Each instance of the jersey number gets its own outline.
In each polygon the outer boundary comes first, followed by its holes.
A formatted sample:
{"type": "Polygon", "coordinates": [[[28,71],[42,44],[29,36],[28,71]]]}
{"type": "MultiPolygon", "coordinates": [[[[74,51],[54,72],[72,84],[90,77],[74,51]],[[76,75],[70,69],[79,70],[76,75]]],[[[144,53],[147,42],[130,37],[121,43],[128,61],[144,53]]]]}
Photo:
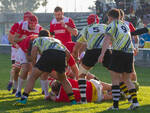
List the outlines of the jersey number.
{"type": "Polygon", "coordinates": [[[97,27],[93,27],[93,31],[96,32],[100,32],[99,28],[97,27]]]}
{"type": "Polygon", "coordinates": [[[121,26],[121,27],[125,34],[127,31],[127,30],[125,26],[121,26]]]}

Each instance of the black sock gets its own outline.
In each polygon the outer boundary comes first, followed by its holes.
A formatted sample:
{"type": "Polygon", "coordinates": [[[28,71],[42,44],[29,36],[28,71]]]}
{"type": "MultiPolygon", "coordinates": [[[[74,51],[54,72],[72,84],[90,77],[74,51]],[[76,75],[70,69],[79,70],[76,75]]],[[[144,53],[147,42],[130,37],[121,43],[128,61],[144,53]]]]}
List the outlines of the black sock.
{"type": "Polygon", "coordinates": [[[114,108],[118,108],[119,107],[118,103],[119,105],[120,92],[120,86],[118,85],[114,85],[112,86],[112,90],[113,102],[113,106],[114,108]]]}
{"type": "Polygon", "coordinates": [[[78,84],[80,92],[81,98],[81,102],[86,102],[87,101],[86,98],[86,87],[87,87],[86,83],[86,79],[79,79],[78,82],[78,84]]]}

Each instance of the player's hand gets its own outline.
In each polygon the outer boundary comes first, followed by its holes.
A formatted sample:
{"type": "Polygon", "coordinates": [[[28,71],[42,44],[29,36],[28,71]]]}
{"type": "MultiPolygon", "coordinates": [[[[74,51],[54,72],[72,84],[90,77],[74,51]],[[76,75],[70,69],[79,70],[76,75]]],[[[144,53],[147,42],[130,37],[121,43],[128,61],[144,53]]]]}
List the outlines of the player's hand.
{"type": "Polygon", "coordinates": [[[134,56],[136,56],[137,55],[139,51],[138,52],[138,48],[135,48],[134,51],[134,56]]]}
{"type": "Polygon", "coordinates": [[[60,22],[62,27],[67,28],[67,25],[63,22],[65,21],[62,21],[60,22]]]}
{"type": "Polygon", "coordinates": [[[103,57],[105,56],[101,54],[99,57],[98,62],[101,63],[103,62],[103,57]]]}

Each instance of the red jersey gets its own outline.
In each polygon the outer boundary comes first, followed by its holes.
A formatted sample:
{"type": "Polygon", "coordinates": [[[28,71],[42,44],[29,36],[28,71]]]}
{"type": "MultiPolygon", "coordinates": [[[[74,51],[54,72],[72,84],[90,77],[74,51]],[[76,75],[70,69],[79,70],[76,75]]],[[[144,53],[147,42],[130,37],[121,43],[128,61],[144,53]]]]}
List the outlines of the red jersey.
{"type": "MultiPolygon", "coordinates": [[[[50,23],[50,32],[54,34],[56,39],[59,39],[62,43],[63,44],[65,45],[67,42],[72,41],[71,36],[71,32],[69,32],[66,28],[62,27],[61,23],[59,21],[58,23],[55,17],[50,23]]],[[[76,28],[76,27],[72,19],[68,17],[64,17],[64,18],[63,20],[65,24],[72,28],[76,28]]]]}
{"type": "MultiPolygon", "coordinates": [[[[79,89],[78,85],[78,81],[77,80],[69,79],[68,79],[72,86],[72,89],[75,96],[75,100],[78,102],[80,102],[81,98],[79,89]]],[[[59,93],[59,94],[56,99],[56,102],[70,102],[68,96],[64,90],[63,86],[61,86],[59,93]]],[[[86,93],[87,101],[90,102],[92,101],[92,83],[88,81],[85,83],[87,84],[86,93]]]]}
{"type": "Polygon", "coordinates": [[[70,55],[70,57],[68,61],[68,64],[70,67],[76,64],[76,63],[72,55],[70,55]]]}
{"type": "Polygon", "coordinates": [[[73,51],[73,49],[76,43],[74,42],[67,42],[65,46],[66,46],[66,47],[70,52],[71,54],[73,51]]]}
{"type": "MultiPolygon", "coordinates": [[[[13,35],[15,35],[15,34],[19,29],[20,24],[24,21],[19,21],[21,22],[14,23],[9,32],[10,33],[13,35]]],[[[16,48],[13,44],[12,47],[16,48]]]]}
{"type": "MultiPolygon", "coordinates": [[[[24,35],[28,36],[33,35],[38,35],[39,33],[42,29],[42,27],[38,24],[36,25],[35,30],[32,30],[28,29],[28,23],[29,22],[26,21],[22,22],[20,26],[18,31],[17,32],[19,35],[20,33],[20,38],[24,35]]],[[[21,41],[17,44],[22,48],[23,44],[22,46],[21,43],[23,41],[21,41]]]]}
{"type": "Polygon", "coordinates": [[[24,39],[20,42],[20,45],[23,45],[19,47],[22,49],[25,53],[27,53],[30,45],[30,42],[34,39],[38,37],[39,36],[35,36],[31,35],[30,36],[26,36],[28,37],[24,39]]]}

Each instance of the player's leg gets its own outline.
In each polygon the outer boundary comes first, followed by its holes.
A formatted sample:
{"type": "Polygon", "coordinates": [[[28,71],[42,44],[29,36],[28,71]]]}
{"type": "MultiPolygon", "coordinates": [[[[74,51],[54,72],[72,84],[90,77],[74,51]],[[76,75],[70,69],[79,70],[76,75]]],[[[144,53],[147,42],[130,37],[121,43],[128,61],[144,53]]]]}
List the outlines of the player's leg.
{"type": "Polygon", "coordinates": [[[14,78],[13,80],[14,76],[14,71],[13,66],[15,63],[15,58],[17,50],[16,48],[12,47],[11,48],[11,55],[12,67],[10,73],[10,78],[9,82],[7,86],[7,90],[10,91],[13,85],[13,82],[14,78]]]}
{"type": "Polygon", "coordinates": [[[48,88],[48,74],[47,73],[43,73],[40,77],[40,81],[42,89],[42,91],[43,91],[45,95],[45,99],[47,100],[49,95],[48,88]]]}
{"type": "Polygon", "coordinates": [[[27,81],[27,83],[24,90],[23,94],[20,100],[16,100],[18,101],[14,104],[19,105],[25,105],[27,102],[28,97],[34,86],[35,82],[43,72],[36,67],[34,67],[32,71],[32,73],[27,81]]]}
{"type": "Polygon", "coordinates": [[[101,49],[94,49],[90,50],[87,50],[82,60],[80,65],[79,66],[79,78],[78,83],[81,96],[81,101],[82,103],[86,103],[87,102],[86,97],[86,86],[87,88],[86,83],[86,78],[85,78],[89,70],[97,63],[99,55],[100,55],[101,51],[101,49]]]}
{"type": "Polygon", "coordinates": [[[16,94],[16,97],[20,97],[21,95],[21,90],[25,81],[27,78],[28,73],[31,67],[31,66],[30,62],[29,64],[26,58],[26,56],[24,52],[23,52],[21,48],[19,48],[18,51],[18,60],[17,58],[16,62],[19,61],[21,65],[21,70],[20,75],[18,79],[18,86],[16,94]]]}
{"type": "Polygon", "coordinates": [[[127,86],[129,91],[129,95],[131,95],[132,103],[132,104],[129,109],[134,109],[140,106],[139,105],[137,98],[137,92],[135,86],[131,80],[130,76],[131,76],[132,71],[133,73],[133,54],[129,53],[125,55],[125,58],[128,60],[125,60],[124,66],[125,64],[125,68],[124,71],[125,69],[124,73],[125,72],[123,76],[123,79],[127,86]]]}
{"type": "Polygon", "coordinates": [[[18,86],[16,94],[16,97],[21,97],[21,90],[25,81],[27,78],[27,77],[29,70],[30,64],[28,63],[24,64],[21,65],[21,70],[20,75],[18,79],[18,86]]]}

